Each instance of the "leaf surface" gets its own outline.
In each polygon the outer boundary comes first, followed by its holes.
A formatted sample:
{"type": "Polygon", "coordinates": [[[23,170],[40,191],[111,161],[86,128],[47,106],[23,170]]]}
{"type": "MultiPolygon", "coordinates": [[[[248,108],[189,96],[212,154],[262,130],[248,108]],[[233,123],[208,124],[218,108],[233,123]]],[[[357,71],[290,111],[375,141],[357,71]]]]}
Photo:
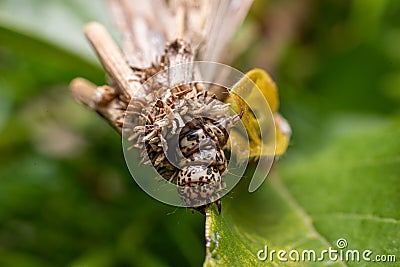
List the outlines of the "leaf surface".
{"type": "MultiPolygon", "coordinates": [[[[277,251],[282,249],[288,252],[295,249],[300,253],[304,250],[316,250],[317,259],[322,250],[332,248],[338,250],[337,241],[343,237],[347,242],[347,247],[342,250],[358,250],[362,252],[367,249],[372,251],[371,260],[377,255],[395,255],[399,260],[400,224],[400,149],[400,125],[396,124],[364,133],[348,133],[344,136],[336,136],[313,154],[304,154],[295,161],[288,158],[284,159],[278,170],[274,170],[271,176],[255,194],[247,194],[243,185],[224,199],[222,214],[218,215],[214,209],[210,209],[210,216],[207,221],[207,229],[212,241],[204,266],[300,266],[319,266],[323,263],[316,261],[292,262],[286,254],[287,262],[278,261],[275,254],[273,260],[269,257],[264,261],[257,259],[257,252],[268,246],[269,253],[272,249],[277,251]]],[[[350,260],[332,262],[326,255],[324,263],[334,266],[358,266],[372,263],[364,261],[357,262],[350,260]]],[[[394,266],[395,263],[387,262],[383,266],[394,266]]]]}

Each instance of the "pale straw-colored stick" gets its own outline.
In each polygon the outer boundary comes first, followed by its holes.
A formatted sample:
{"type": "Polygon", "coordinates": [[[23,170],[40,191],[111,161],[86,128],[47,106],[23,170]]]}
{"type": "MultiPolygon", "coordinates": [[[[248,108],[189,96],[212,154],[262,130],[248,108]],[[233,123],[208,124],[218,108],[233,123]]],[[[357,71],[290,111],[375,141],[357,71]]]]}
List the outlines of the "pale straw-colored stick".
{"type": "Polygon", "coordinates": [[[120,50],[106,29],[100,24],[96,22],[91,22],[85,26],[84,31],[87,38],[96,52],[102,64],[115,83],[118,91],[117,92],[121,99],[128,101],[132,98],[135,87],[136,84],[129,81],[134,74],[124,58],[120,50]]]}
{"type": "Polygon", "coordinates": [[[95,98],[97,86],[89,81],[83,78],[75,78],[75,79],[71,81],[70,86],[71,91],[74,98],[79,102],[89,107],[90,109],[95,110],[97,109],[96,96],[95,98]]]}
{"type": "Polygon", "coordinates": [[[125,104],[116,97],[114,89],[106,85],[101,86],[97,86],[89,81],[83,78],[75,78],[70,84],[70,88],[75,99],[79,102],[85,105],[102,116],[113,127],[121,134],[122,128],[121,120],[124,116],[125,104]]]}

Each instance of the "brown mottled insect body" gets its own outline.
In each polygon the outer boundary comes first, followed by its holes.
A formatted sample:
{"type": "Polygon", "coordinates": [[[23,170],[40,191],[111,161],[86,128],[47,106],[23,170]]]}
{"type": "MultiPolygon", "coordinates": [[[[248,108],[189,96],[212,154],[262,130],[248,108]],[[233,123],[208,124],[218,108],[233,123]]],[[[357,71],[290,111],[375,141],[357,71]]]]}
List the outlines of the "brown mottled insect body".
{"type": "Polygon", "coordinates": [[[196,118],[185,125],[180,134],[180,149],[187,160],[186,164],[178,174],[177,183],[179,187],[179,193],[186,204],[195,207],[214,202],[220,198],[220,194],[225,188],[225,183],[223,182],[222,175],[225,174],[227,167],[227,162],[222,148],[225,144],[228,138],[228,132],[224,129],[220,130],[217,122],[211,119],[203,118],[196,118]],[[218,138],[217,135],[223,135],[218,138]]]}
{"type": "MultiPolygon", "coordinates": [[[[202,210],[201,206],[218,201],[226,187],[222,177],[227,171],[227,160],[224,154],[223,149],[229,137],[228,131],[241,118],[241,114],[231,116],[228,105],[219,101],[213,96],[208,96],[208,92],[199,84],[176,85],[173,89],[157,85],[156,89],[151,90],[159,97],[149,105],[132,107],[129,113],[137,115],[131,118],[133,127],[130,140],[136,142],[135,147],[142,148],[142,157],[149,160],[144,164],[152,164],[163,179],[177,184],[179,194],[185,205],[202,210]]],[[[220,206],[220,201],[216,203],[220,206]]]]}

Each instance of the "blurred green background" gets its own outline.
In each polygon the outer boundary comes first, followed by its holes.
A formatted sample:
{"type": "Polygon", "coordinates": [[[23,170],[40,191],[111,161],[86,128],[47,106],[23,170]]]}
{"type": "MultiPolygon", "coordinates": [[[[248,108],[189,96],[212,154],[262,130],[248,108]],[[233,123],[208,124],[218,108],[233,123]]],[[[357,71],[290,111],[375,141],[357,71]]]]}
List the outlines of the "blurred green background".
{"type": "MultiPolygon", "coordinates": [[[[68,89],[68,83],[78,75],[99,84],[105,84],[105,75],[81,33],[81,29],[86,22],[93,20],[100,21],[112,29],[103,1],[19,0],[1,0],[0,6],[0,266],[200,266],[204,259],[204,219],[202,215],[162,204],[146,195],[131,178],[123,158],[120,137],[100,118],[73,101],[68,89]]],[[[400,119],[400,2],[396,0],[304,0],[256,1],[249,16],[235,38],[231,50],[236,57],[233,66],[244,72],[256,67],[264,68],[271,73],[279,86],[281,98],[281,111],[291,124],[294,132],[289,152],[280,160],[287,161],[318,149],[333,136],[345,134],[349,131],[364,131],[400,119]]]]}

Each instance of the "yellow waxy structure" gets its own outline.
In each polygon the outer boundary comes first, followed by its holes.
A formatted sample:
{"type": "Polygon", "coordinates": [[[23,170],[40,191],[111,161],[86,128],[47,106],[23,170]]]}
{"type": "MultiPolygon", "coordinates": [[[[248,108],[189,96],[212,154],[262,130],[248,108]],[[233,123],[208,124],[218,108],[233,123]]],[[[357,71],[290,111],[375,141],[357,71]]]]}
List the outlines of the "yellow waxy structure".
{"type": "Polygon", "coordinates": [[[240,157],[248,157],[270,156],[274,155],[278,156],[283,154],[288,147],[291,134],[291,130],[287,121],[278,113],[279,105],[279,99],[278,90],[275,83],[267,72],[261,69],[253,69],[246,74],[246,77],[242,78],[234,87],[231,92],[230,97],[225,101],[231,104],[231,108],[236,112],[244,111],[242,120],[247,132],[249,143],[249,150],[247,147],[246,137],[238,131],[232,131],[230,135],[230,140],[233,144],[234,152],[240,157]],[[271,125],[271,119],[274,119],[273,123],[275,127],[275,139],[272,143],[269,137],[261,137],[260,128],[266,125],[271,125]],[[267,102],[271,113],[266,113],[256,109],[266,102],[267,102]],[[264,99],[260,98],[260,92],[261,92],[264,99]]]}

